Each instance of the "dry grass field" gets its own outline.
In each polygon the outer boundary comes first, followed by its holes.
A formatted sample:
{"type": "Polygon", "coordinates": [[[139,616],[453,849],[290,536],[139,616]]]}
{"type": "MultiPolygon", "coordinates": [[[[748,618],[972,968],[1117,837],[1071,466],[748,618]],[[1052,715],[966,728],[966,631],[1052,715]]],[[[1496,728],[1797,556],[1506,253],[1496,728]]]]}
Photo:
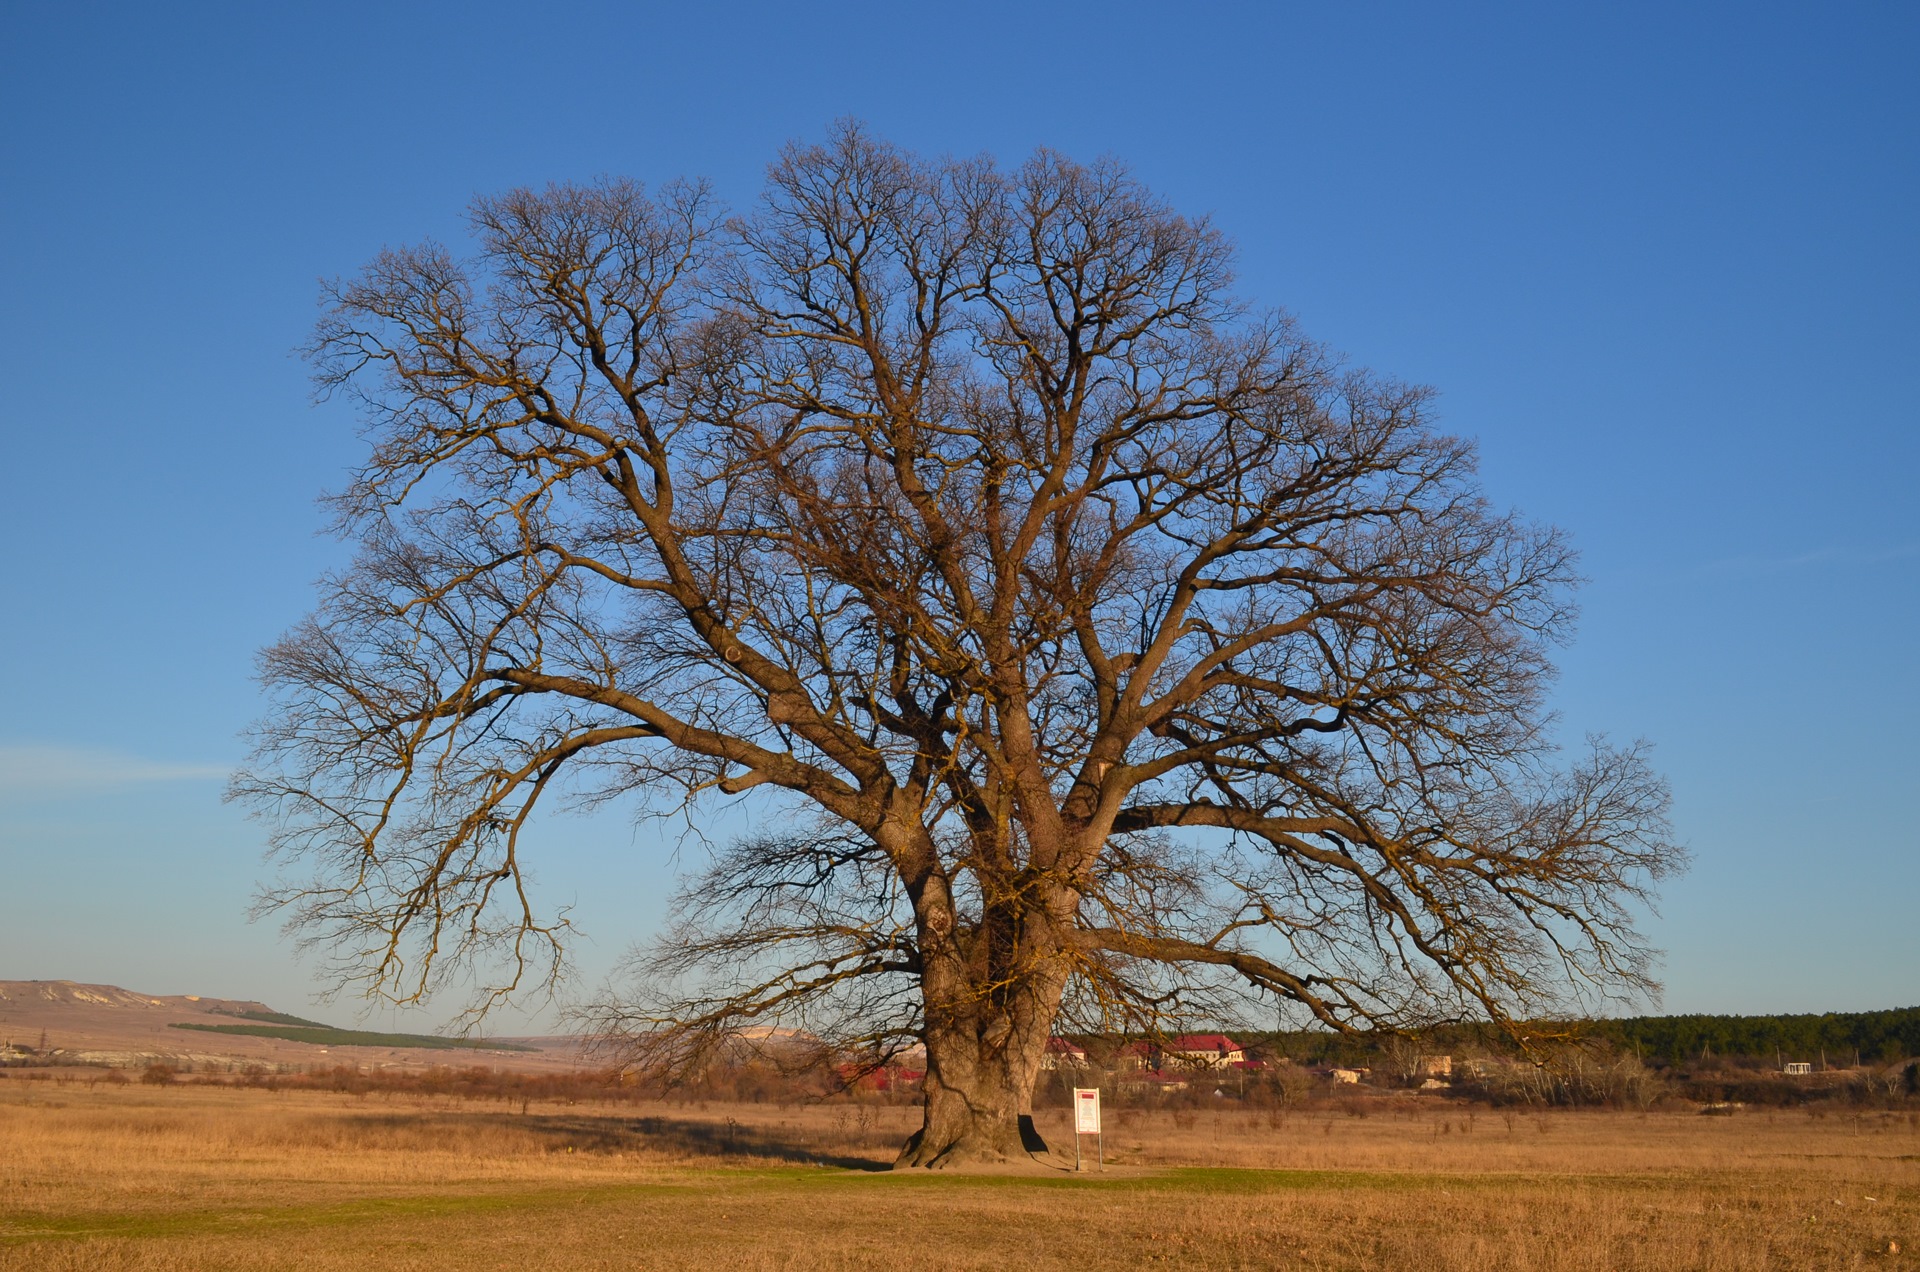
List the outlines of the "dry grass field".
{"type": "MultiPolygon", "coordinates": [[[[909,1128],[912,1110],[878,1105],[502,1105],[423,1097],[24,1080],[0,1079],[0,1269],[69,1269],[899,1268],[1484,1269],[1799,1269],[1920,1266],[1920,1117],[1910,1113],[1503,1113],[1432,1100],[1362,1104],[1283,1116],[1247,1110],[1108,1110],[1108,1174],[899,1175],[878,1171],[909,1128]]],[[[1040,1122],[1068,1151],[1062,1112],[1040,1122]]]]}

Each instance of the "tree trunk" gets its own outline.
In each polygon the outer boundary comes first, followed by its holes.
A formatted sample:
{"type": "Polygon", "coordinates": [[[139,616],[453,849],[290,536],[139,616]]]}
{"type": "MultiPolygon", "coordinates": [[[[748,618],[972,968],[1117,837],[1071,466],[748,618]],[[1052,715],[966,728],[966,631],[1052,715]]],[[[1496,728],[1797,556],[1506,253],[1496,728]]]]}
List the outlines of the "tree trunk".
{"type": "MultiPolygon", "coordinates": [[[[1064,975],[1045,969],[965,1004],[961,1010],[938,1011],[931,991],[924,1036],[928,1065],[923,1094],[924,1126],[908,1140],[894,1166],[944,1167],[975,1162],[1018,1161],[1048,1151],[1031,1118],[1031,1096],[1064,987],[1064,975]]],[[[936,977],[927,977],[922,986],[932,991],[936,977]]]]}
{"type": "Polygon", "coordinates": [[[895,1163],[895,1168],[915,1166],[939,1168],[968,1164],[1019,1161],[1048,1150],[1031,1121],[1031,1091],[1037,1065],[1024,1063],[1028,1051],[1043,1052],[1046,1034],[1041,1031],[1038,1048],[1028,1048],[1027,1039],[993,1038],[990,1026],[985,1038],[957,1028],[927,1030],[928,1069],[923,1090],[923,1126],[907,1141],[895,1163]]]}
{"type": "Polygon", "coordinates": [[[1008,887],[1006,902],[986,901],[981,924],[956,941],[955,910],[944,880],[928,880],[913,890],[924,961],[920,984],[925,1004],[924,1033],[928,1067],[923,1090],[923,1124],[903,1148],[894,1165],[941,1168],[969,1163],[1023,1161],[1048,1149],[1032,1123],[1031,1096],[1066,983],[1062,915],[1070,915],[1075,898],[1056,888],[1038,896],[1008,887]]]}

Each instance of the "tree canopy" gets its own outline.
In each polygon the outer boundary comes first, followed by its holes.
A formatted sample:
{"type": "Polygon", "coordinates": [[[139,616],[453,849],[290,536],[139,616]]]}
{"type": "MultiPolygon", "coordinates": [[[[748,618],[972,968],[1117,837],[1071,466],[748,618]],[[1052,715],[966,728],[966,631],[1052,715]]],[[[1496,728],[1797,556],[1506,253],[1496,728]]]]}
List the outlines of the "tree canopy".
{"type": "Polygon", "coordinates": [[[1652,985],[1631,909],[1680,858],[1665,829],[1666,791],[1637,745],[1556,760],[1543,698],[1576,578],[1564,536],[1489,505],[1474,480],[1474,447],[1431,426],[1429,393],[1346,366],[1285,316],[1235,298],[1230,244],[1210,223],[1178,215],[1114,161],[1082,165],[1045,150],[1011,171],[984,159],[925,161],[849,126],[782,151],[756,208],[729,216],[705,186],[609,180],[478,199],[470,256],[436,244],[387,251],[330,290],[311,352],[323,391],[350,396],[367,421],[368,457],[331,503],[360,553],[325,585],[318,611],[263,655],[273,706],[238,791],[272,813],[279,847],[313,876],[274,896],[370,990],[410,998],[481,966],[490,995],[557,974],[570,928],[525,886],[542,800],[633,798],[652,812],[758,799],[761,830],[721,848],[682,898],[681,923],[642,964],[650,992],[614,1011],[636,1040],[682,1058],[744,1026],[788,1025],[883,1050],[914,1039],[928,1046],[927,1124],[902,1157],[922,1165],[1011,1150],[1047,1037],[1062,1010],[1081,1024],[1152,1028],[1228,991],[1274,997],[1337,1029],[1540,1011],[1585,992],[1632,993],[1652,985]]]}

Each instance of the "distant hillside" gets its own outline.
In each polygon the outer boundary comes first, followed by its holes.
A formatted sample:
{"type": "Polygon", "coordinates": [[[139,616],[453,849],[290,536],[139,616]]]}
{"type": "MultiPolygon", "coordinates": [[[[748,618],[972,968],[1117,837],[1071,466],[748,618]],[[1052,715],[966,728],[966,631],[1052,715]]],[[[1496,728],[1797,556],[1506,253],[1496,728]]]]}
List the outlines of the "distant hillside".
{"type": "Polygon", "coordinates": [[[61,981],[0,980],[0,1065],[79,1064],[133,1067],[159,1062],[182,1065],[338,1063],[343,1057],[334,1048],[360,1048],[360,1063],[419,1065],[445,1064],[447,1051],[503,1053],[489,1063],[541,1070],[572,1069],[581,1063],[578,1042],[571,1039],[476,1039],[341,1028],[275,1010],[262,1002],[189,995],[150,995],[115,986],[61,981]]]}
{"type": "Polygon", "coordinates": [[[229,1000],[192,995],[155,996],[133,992],[117,986],[74,982],[65,980],[0,980],[0,1012],[50,1008],[116,1009],[141,1013],[181,1011],[233,1015],[272,1012],[265,1004],[250,1000],[229,1000]]]}

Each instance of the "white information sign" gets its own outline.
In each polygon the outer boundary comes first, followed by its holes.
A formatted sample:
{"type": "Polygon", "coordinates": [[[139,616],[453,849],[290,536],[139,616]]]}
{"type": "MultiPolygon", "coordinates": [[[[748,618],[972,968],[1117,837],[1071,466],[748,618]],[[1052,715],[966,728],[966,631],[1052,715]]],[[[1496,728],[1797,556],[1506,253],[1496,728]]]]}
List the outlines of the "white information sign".
{"type": "Polygon", "coordinates": [[[1101,1134],[1101,1122],[1100,1093],[1098,1088],[1089,1089],[1074,1088],[1075,1134],[1101,1134]]]}

